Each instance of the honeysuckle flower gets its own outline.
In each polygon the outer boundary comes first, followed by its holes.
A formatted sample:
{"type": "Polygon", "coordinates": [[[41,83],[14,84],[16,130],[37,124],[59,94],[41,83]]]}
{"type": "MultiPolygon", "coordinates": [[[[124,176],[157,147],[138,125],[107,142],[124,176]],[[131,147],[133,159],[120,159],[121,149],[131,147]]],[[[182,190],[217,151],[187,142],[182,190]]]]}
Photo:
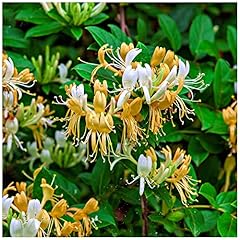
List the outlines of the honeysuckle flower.
{"type": "Polygon", "coordinates": [[[83,232],[84,236],[88,236],[92,233],[91,226],[94,224],[89,216],[89,214],[96,212],[99,210],[98,202],[96,199],[92,198],[91,197],[85,205],[83,209],[73,208],[69,208],[69,211],[73,211],[75,212],[71,215],[77,223],[80,220],[83,227],[83,232]]]}
{"type": "Polygon", "coordinates": [[[154,188],[154,184],[153,186],[152,183],[149,177],[149,175],[152,169],[152,160],[150,156],[145,157],[143,154],[141,154],[138,159],[137,168],[137,176],[133,178],[134,179],[130,182],[127,181],[128,184],[132,184],[133,183],[139,179],[140,179],[139,193],[141,197],[143,195],[145,186],[145,181],[151,189],[154,188]]]}
{"type": "MultiPolygon", "coordinates": [[[[81,4],[81,3],[74,2],[66,3],[54,2],[52,3],[42,3],[42,6],[46,13],[51,17],[52,17],[52,15],[47,13],[50,11],[55,8],[61,19],[62,16],[62,21],[58,21],[62,24],[67,23],[64,25],[71,24],[69,25],[79,26],[81,25],[90,18],[97,16],[98,14],[102,12],[106,4],[107,3],[99,3],[95,5],[95,3],[87,2],[81,4]]],[[[56,18],[53,19],[56,20],[56,18]]]]}
{"type": "Polygon", "coordinates": [[[137,83],[138,78],[138,74],[137,70],[132,68],[132,66],[128,66],[125,70],[122,77],[122,84],[123,88],[119,90],[121,90],[121,92],[118,99],[117,104],[117,109],[114,111],[117,111],[121,109],[124,103],[126,103],[131,96],[131,93],[134,89],[137,83]]]}
{"type": "Polygon", "coordinates": [[[192,196],[198,196],[196,186],[199,182],[198,180],[194,179],[190,176],[188,174],[190,170],[191,155],[185,155],[185,151],[178,148],[175,153],[173,159],[172,157],[172,153],[171,149],[168,147],[163,149],[162,151],[164,154],[167,162],[171,162],[170,175],[166,180],[170,185],[171,189],[176,188],[180,196],[182,204],[185,206],[188,206],[188,198],[192,201],[196,201],[198,200],[192,198],[192,196]]]}
{"type": "Polygon", "coordinates": [[[10,236],[13,237],[35,237],[40,227],[40,221],[39,221],[36,219],[30,219],[26,221],[19,219],[12,218],[10,225],[10,236]]]}
{"type": "Polygon", "coordinates": [[[79,145],[80,137],[80,121],[82,117],[86,115],[87,105],[87,94],[84,94],[84,86],[85,85],[81,84],[78,86],[75,84],[71,84],[70,86],[66,86],[65,89],[66,93],[69,98],[65,101],[62,98],[62,96],[59,96],[59,100],[55,96],[56,101],[55,103],[60,105],[64,105],[68,107],[67,113],[66,114],[64,118],[60,118],[59,120],[61,121],[65,121],[66,122],[64,126],[62,127],[66,128],[65,134],[67,138],[72,135],[73,135],[73,143],[76,147],[77,146],[79,145]]]}
{"type": "Polygon", "coordinates": [[[28,202],[27,209],[20,207],[21,202],[17,202],[20,203],[16,205],[15,200],[14,202],[15,206],[21,211],[23,211],[20,216],[20,219],[17,219],[13,218],[10,224],[10,235],[14,237],[35,237],[40,227],[41,223],[40,221],[36,219],[36,218],[38,214],[41,210],[41,205],[39,200],[37,199],[32,199],[28,202]]]}
{"type": "Polygon", "coordinates": [[[36,80],[35,81],[33,74],[29,72],[31,71],[29,69],[25,69],[19,73],[17,71],[11,58],[4,54],[3,53],[2,70],[3,68],[2,75],[3,80],[2,84],[4,91],[13,92],[15,95],[15,90],[17,93],[17,100],[21,99],[23,93],[31,94],[28,90],[24,90],[24,88],[30,88],[35,84],[36,80]]]}
{"type": "MultiPolygon", "coordinates": [[[[112,97],[110,103],[108,112],[106,112],[107,100],[106,101],[107,93],[107,84],[105,80],[101,86],[100,81],[96,80],[94,86],[94,90],[93,109],[88,108],[86,116],[86,123],[85,132],[82,138],[84,144],[91,142],[92,155],[89,156],[93,158],[92,161],[96,159],[99,149],[104,162],[105,160],[104,156],[108,156],[109,161],[110,152],[114,153],[110,136],[109,135],[114,129],[114,124],[112,116],[113,114],[113,110],[115,106],[115,101],[112,97]]],[[[89,150],[89,143],[87,147],[89,150]]]]}
{"type": "Polygon", "coordinates": [[[5,123],[4,121],[3,132],[3,143],[6,143],[7,145],[7,152],[9,152],[11,151],[13,140],[16,144],[18,148],[19,147],[22,151],[26,151],[26,149],[22,146],[22,142],[19,139],[16,134],[17,134],[19,127],[18,119],[11,113],[9,113],[9,115],[5,123]]]}
{"type": "Polygon", "coordinates": [[[137,48],[133,48],[133,44],[129,44],[129,48],[125,43],[123,43],[120,48],[117,48],[116,52],[116,56],[113,49],[106,44],[101,47],[98,52],[98,59],[100,64],[92,71],[91,76],[91,82],[93,82],[94,77],[100,68],[104,68],[108,69],[118,76],[122,76],[127,67],[130,66],[135,69],[137,65],[137,63],[132,61],[141,53],[142,50],[137,48]],[[111,61],[112,62],[108,62],[105,58],[105,54],[111,61]]]}
{"type": "Polygon", "coordinates": [[[145,64],[143,68],[139,63],[136,69],[138,73],[138,80],[139,84],[142,89],[144,93],[144,94],[147,104],[150,104],[150,94],[152,87],[152,70],[149,64],[145,64]]]}
{"type": "Polygon", "coordinates": [[[8,194],[7,194],[3,196],[2,199],[2,218],[3,220],[7,219],[8,213],[11,205],[14,199],[14,197],[8,197],[8,194]]]}
{"type": "Polygon", "coordinates": [[[54,112],[55,111],[50,111],[50,109],[49,105],[44,105],[46,102],[43,97],[39,96],[38,95],[37,99],[32,99],[31,103],[29,106],[25,106],[21,105],[20,106],[18,110],[17,116],[21,124],[21,127],[24,128],[26,127],[32,130],[33,136],[37,144],[37,146],[40,150],[42,147],[42,142],[44,138],[44,131],[48,126],[53,127],[54,119],[53,121],[53,116],[51,116],[54,112]]]}
{"type": "Polygon", "coordinates": [[[8,114],[14,111],[18,103],[17,95],[17,91],[15,90],[13,91],[3,91],[3,116],[6,120],[8,118],[8,114]]]}
{"type": "Polygon", "coordinates": [[[134,145],[138,143],[138,137],[143,140],[143,129],[139,126],[138,121],[138,117],[142,108],[142,99],[139,97],[133,100],[131,99],[128,104],[128,102],[124,103],[122,108],[122,112],[117,115],[118,116],[119,116],[123,123],[122,139],[121,141],[122,143],[126,141],[126,137],[129,140],[130,144],[134,145]]]}
{"type": "Polygon", "coordinates": [[[222,113],[224,121],[229,127],[229,145],[231,149],[232,153],[236,153],[237,148],[236,143],[236,133],[237,115],[237,101],[235,100],[231,105],[226,108],[222,110],[222,113]]]}

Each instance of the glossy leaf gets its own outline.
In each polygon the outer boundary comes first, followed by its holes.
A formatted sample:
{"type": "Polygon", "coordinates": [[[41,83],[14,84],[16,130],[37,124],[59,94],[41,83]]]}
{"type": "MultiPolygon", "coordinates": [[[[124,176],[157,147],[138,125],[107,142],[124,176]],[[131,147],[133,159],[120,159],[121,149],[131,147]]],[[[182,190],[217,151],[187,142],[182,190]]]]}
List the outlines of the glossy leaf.
{"type": "Polygon", "coordinates": [[[228,45],[229,47],[235,62],[236,62],[237,54],[237,32],[236,28],[232,26],[228,26],[227,29],[227,39],[228,45]]]}
{"type": "Polygon", "coordinates": [[[175,52],[176,51],[180,49],[181,45],[182,38],[181,40],[181,35],[174,20],[167,15],[163,14],[161,14],[158,16],[158,20],[161,27],[164,33],[170,42],[171,46],[175,52]]]}
{"type": "Polygon", "coordinates": [[[204,183],[201,187],[199,191],[199,195],[200,194],[206,198],[212,206],[216,206],[216,199],[215,201],[217,194],[217,192],[214,186],[213,186],[209,183],[204,183]]]}
{"type": "Polygon", "coordinates": [[[228,213],[223,213],[218,219],[217,223],[217,227],[219,234],[220,232],[221,237],[236,237],[237,235],[237,220],[234,218],[228,213]]]}

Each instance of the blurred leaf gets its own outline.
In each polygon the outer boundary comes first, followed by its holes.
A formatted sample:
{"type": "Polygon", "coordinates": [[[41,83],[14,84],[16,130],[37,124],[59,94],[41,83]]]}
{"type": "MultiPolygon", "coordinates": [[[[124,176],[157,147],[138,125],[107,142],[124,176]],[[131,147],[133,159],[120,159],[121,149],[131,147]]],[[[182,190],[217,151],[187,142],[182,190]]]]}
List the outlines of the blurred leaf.
{"type": "Polygon", "coordinates": [[[214,42],[214,34],[212,22],[210,18],[206,15],[203,14],[196,17],[195,17],[191,25],[189,35],[189,41],[191,53],[195,56],[196,54],[199,58],[198,50],[200,45],[202,41],[207,40],[210,42],[214,42]]]}
{"type": "Polygon", "coordinates": [[[227,106],[231,101],[231,97],[234,93],[234,87],[232,83],[230,81],[230,68],[228,63],[223,59],[219,59],[217,62],[215,69],[215,77],[213,82],[214,100],[217,107],[217,108],[221,108],[227,106]]]}
{"type": "Polygon", "coordinates": [[[101,23],[110,17],[106,14],[104,13],[99,13],[99,14],[93,17],[92,17],[86,21],[85,20],[84,25],[96,25],[101,23]]]}
{"type": "Polygon", "coordinates": [[[237,56],[237,32],[236,28],[232,26],[228,26],[227,29],[227,39],[228,45],[229,47],[235,62],[236,62],[237,56]]]}
{"type": "Polygon", "coordinates": [[[115,25],[111,24],[108,24],[108,26],[110,29],[112,34],[117,38],[118,38],[118,41],[119,39],[121,43],[124,42],[127,44],[131,43],[132,42],[131,38],[126,35],[120,28],[115,25]]]}
{"type": "Polygon", "coordinates": [[[228,213],[224,213],[218,218],[217,223],[217,227],[219,234],[220,232],[221,237],[237,237],[237,220],[234,218],[228,213]]]}
{"type": "Polygon", "coordinates": [[[218,211],[208,210],[201,210],[202,216],[203,214],[204,222],[204,223],[201,228],[201,232],[208,232],[216,227],[218,218],[219,218],[219,213],[218,211]]]}
{"type": "Polygon", "coordinates": [[[127,202],[134,205],[140,205],[140,201],[139,190],[138,188],[129,188],[123,187],[119,189],[116,192],[119,197],[126,202],[127,202]]]}
{"type": "Polygon", "coordinates": [[[87,29],[98,44],[99,46],[103,46],[104,44],[108,44],[114,48],[120,47],[121,43],[121,41],[116,37],[110,33],[98,27],[94,26],[90,26],[85,28],[87,29]]]}
{"type": "Polygon", "coordinates": [[[10,26],[3,26],[3,46],[5,47],[22,48],[28,48],[29,45],[29,41],[25,39],[24,38],[24,32],[21,30],[17,28],[10,26]]]}
{"type": "Polygon", "coordinates": [[[15,20],[23,21],[36,24],[45,24],[49,22],[51,20],[44,11],[41,5],[35,4],[35,7],[31,6],[32,5],[28,6],[28,4],[25,4],[26,7],[22,8],[18,13],[15,18],[17,19],[15,20]]]}
{"type": "Polygon", "coordinates": [[[180,211],[172,211],[174,212],[170,212],[166,217],[167,219],[174,222],[178,222],[182,220],[185,216],[184,212],[180,211]]]}
{"type": "Polygon", "coordinates": [[[204,41],[200,42],[198,49],[196,49],[197,56],[198,55],[205,54],[209,54],[207,55],[217,58],[219,58],[219,55],[218,50],[215,44],[216,43],[211,42],[207,40],[202,40],[204,41]]]}
{"type": "Polygon", "coordinates": [[[207,133],[209,134],[203,134],[199,135],[196,137],[200,142],[203,148],[209,152],[210,153],[218,154],[219,153],[223,152],[224,150],[223,145],[224,147],[225,142],[219,135],[211,134],[207,133]]]}
{"type": "Polygon", "coordinates": [[[197,209],[187,209],[186,207],[185,211],[186,217],[184,219],[185,222],[188,227],[192,233],[195,237],[199,235],[201,232],[202,225],[204,224],[204,218],[201,212],[197,209]]]}
{"type": "Polygon", "coordinates": [[[236,210],[236,206],[235,208],[234,205],[231,205],[236,201],[237,197],[237,193],[233,191],[229,192],[223,192],[219,194],[218,195],[216,199],[217,205],[218,203],[218,208],[224,209],[227,212],[231,213],[236,210]]]}
{"type": "Polygon", "coordinates": [[[179,50],[181,46],[181,35],[174,20],[170,17],[169,16],[164,14],[160,14],[159,16],[158,14],[158,20],[161,27],[164,33],[170,42],[171,46],[175,52],[176,51],[179,50]]]}
{"type": "Polygon", "coordinates": [[[216,206],[216,201],[215,199],[217,195],[217,192],[214,186],[209,183],[204,183],[203,185],[202,183],[200,190],[199,189],[199,194],[200,194],[206,198],[212,206],[216,206]]]}
{"type": "Polygon", "coordinates": [[[188,152],[191,156],[192,157],[192,161],[198,166],[203,162],[206,160],[209,155],[209,153],[203,148],[198,140],[194,137],[193,136],[189,142],[188,148],[188,152]]]}
{"type": "Polygon", "coordinates": [[[81,37],[83,33],[82,29],[79,27],[71,27],[70,31],[71,29],[71,32],[77,41],[78,40],[81,38],[81,37]]]}
{"type": "Polygon", "coordinates": [[[96,162],[96,163],[93,169],[92,174],[91,185],[93,190],[95,194],[100,195],[104,193],[106,191],[110,181],[110,167],[108,161],[103,162],[103,161],[100,157],[96,162]]]}
{"type": "Polygon", "coordinates": [[[31,28],[27,31],[25,36],[26,38],[33,37],[39,37],[48,35],[59,32],[60,31],[64,29],[64,26],[61,24],[57,22],[49,22],[46,24],[42,24],[31,28]]]}
{"type": "Polygon", "coordinates": [[[142,18],[138,18],[137,21],[137,29],[138,41],[145,41],[146,37],[147,37],[147,33],[148,31],[146,23],[142,18]]]}

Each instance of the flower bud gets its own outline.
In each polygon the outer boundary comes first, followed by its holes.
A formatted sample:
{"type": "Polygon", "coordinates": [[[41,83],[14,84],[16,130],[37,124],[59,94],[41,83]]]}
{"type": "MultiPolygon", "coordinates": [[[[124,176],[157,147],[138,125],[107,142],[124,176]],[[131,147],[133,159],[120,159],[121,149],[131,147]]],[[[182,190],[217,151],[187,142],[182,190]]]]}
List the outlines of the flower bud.
{"type": "Polygon", "coordinates": [[[151,157],[147,156],[146,158],[143,154],[141,154],[138,159],[137,171],[139,176],[141,177],[145,177],[148,176],[151,171],[152,167],[152,162],[151,157]]]}
{"type": "Polygon", "coordinates": [[[165,55],[166,51],[166,49],[161,47],[159,49],[158,45],[155,49],[151,59],[150,65],[153,67],[154,67],[160,64],[162,61],[165,55]]]}
{"type": "Polygon", "coordinates": [[[96,113],[100,113],[105,112],[105,110],[107,102],[105,94],[99,91],[97,91],[94,97],[93,101],[94,109],[96,113]]]}

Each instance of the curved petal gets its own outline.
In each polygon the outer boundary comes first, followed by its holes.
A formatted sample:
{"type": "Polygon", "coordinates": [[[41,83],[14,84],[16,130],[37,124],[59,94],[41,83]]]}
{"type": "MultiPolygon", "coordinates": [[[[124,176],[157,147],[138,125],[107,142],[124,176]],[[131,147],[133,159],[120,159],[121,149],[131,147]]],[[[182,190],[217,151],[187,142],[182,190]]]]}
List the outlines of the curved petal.
{"type": "Polygon", "coordinates": [[[13,237],[23,237],[23,226],[21,221],[16,219],[12,218],[10,225],[10,236],[13,237]]]}
{"type": "Polygon", "coordinates": [[[130,65],[131,65],[132,61],[134,60],[137,55],[141,53],[142,49],[134,48],[130,50],[126,55],[125,59],[125,63],[126,67],[130,65]]]}
{"type": "MultiPolygon", "coordinates": [[[[31,199],[28,204],[27,215],[27,217],[28,219],[35,218],[38,213],[40,212],[41,208],[41,204],[39,200],[37,199],[31,199]]],[[[48,151],[47,149],[46,151],[48,151]]]]}
{"type": "Polygon", "coordinates": [[[142,87],[144,94],[147,104],[150,104],[150,96],[149,89],[145,86],[142,87]]]}
{"type": "Polygon", "coordinates": [[[138,76],[138,72],[130,66],[128,66],[125,70],[122,77],[122,82],[123,88],[132,89],[135,87],[137,80],[138,76]]]}
{"type": "Polygon", "coordinates": [[[8,195],[4,195],[6,196],[3,196],[2,201],[2,218],[5,219],[7,218],[8,214],[8,212],[13,201],[14,197],[8,198],[8,195]]]}
{"type": "Polygon", "coordinates": [[[131,96],[131,92],[127,91],[129,90],[124,90],[120,95],[118,100],[117,103],[117,108],[120,109],[121,109],[124,103],[127,102],[127,101],[130,97],[131,96]]]}
{"type": "Polygon", "coordinates": [[[145,185],[145,181],[144,177],[141,177],[140,180],[139,193],[140,196],[142,196],[144,192],[145,185]]]}
{"type": "Polygon", "coordinates": [[[36,219],[30,219],[29,221],[24,224],[23,231],[23,236],[26,237],[35,237],[40,227],[41,222],[36,219]]]}
{"type": "Polygon", "coordinates": [[[152,102],[161,98],[167,89],[168,83],[164,81],[160,86],[156,92],[151,98],[151,102],[152,102]]]}

